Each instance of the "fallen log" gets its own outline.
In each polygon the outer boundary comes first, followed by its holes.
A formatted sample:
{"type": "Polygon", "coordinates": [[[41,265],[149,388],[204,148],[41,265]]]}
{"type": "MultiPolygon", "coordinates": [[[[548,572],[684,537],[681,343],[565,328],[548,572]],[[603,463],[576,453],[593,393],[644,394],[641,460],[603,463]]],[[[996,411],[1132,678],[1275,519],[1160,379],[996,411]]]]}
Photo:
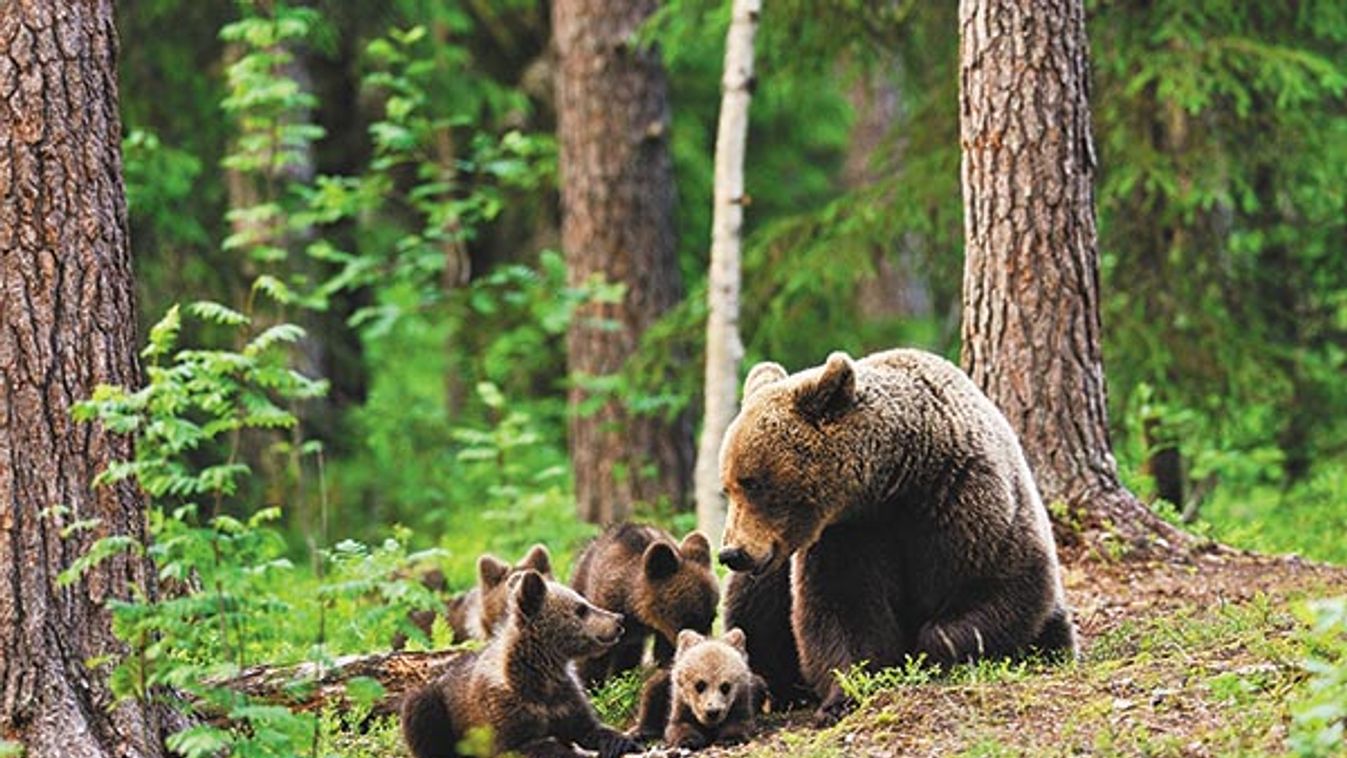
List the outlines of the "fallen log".
{"type": "MultiPolygon", "coordinates": [[[[214,687],[221,687],[246,696],[252,700],[285,706],[296,712],[318,711],[328,706],[361,711],[362,720],[396,713],[406,692],[429,682],[452,660],[466,651],[460,649],[425,652],[394,652],[340,657],[326,664],[307,662],[287,666],[259,665],[247,668],[232,676],[209,682],[214,687]],[[357,680],[371,680],[378,683],[383,689],[351,684],[357,680]]],[[[207,712],[209,720],[216,723],[228,720],[227,714],[211,713],[209,706],[197,710],[207,712]]]]}

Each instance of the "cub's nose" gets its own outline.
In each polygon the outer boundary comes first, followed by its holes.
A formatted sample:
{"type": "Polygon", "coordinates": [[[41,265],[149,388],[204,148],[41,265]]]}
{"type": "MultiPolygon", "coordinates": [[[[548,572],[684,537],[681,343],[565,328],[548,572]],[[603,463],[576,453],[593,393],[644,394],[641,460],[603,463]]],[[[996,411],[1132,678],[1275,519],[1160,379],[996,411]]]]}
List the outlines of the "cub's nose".
{"type": "Polygon", "coordinates": [[[705,710],[705,715],[709,722],[716,723],[720,721],[722,714],[722,710],[717,708],[714,708],[705,710]]]}
{"type": "Polygon", "coordinates": [[[753,566],[752,559],[744,549],[735,547],[726,547],[721,550],[718,555],[719,562],[730,569],[737,572],[749,571],[753,566]]]}

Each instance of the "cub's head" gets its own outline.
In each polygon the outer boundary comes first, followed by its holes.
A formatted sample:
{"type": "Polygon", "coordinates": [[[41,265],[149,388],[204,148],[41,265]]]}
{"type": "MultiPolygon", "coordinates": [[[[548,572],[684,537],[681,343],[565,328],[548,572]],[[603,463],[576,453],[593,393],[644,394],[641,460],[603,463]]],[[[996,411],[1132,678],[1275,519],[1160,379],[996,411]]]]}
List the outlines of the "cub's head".
{"type": "Polygon", "coordinates": [[[682,630],[678,636],[677,650],[672,668],[673,696],[675,702],[687,703],[699,723],[705,726],[715,726],[724,721],[736,699],[751,687],[752,674],[748,665],[744,633],[736,627],[719,639],[709,638],[690,630],[682,630]]]}
{"type": "Polygon", "coordinates": [[[861,461],[865,453],[858,447],[868,443],[866,430],[857,411],[856,367],[846,353],[834,352],[825,365],[790,375],[777,363],[760,363],[752,369],[746,380],[741,411],[727,430],[720,457],[721,481],[729,503],[720,561],[733,570],[759,574],[779,567],[795,551],[811,545],[844,508],[856,498],[864,485],[861,461]]]}
{"type": "Polygon", "coordinates": [[[622,616],[599,608],[565,585],[546,579],[536,570],[527,569],[511,575],[505,582],[509,592],[508,624],[515,634],[528,636],[539,641],[565,660],[597,655],[618,642],[623,632],[622,616]]]}
{"type": "Polygon", "coordinates": [[[553,579],[549,551],[543,544],[535,544],[518,563],[512,566],[489,554],[482,555],[478,561],[478,588],[481,594],[482,616],[482,624],[488,634],[504,616],[508,602],[507,580],[513,575],[526,570],[534,570],[548,580],[553,579]]]}
{"type": "Polygon", "coordinates": [[[634,613],[671,643],[676,640],[680,629],[692,629],[709,634],[719,600],[718,582],[712,570],[709,540],[700,532],[695,531],[688,534],[678,546],[663,540],[654,541],[645,549],[640,562],[640,578],[635,584],[634,613]]]}

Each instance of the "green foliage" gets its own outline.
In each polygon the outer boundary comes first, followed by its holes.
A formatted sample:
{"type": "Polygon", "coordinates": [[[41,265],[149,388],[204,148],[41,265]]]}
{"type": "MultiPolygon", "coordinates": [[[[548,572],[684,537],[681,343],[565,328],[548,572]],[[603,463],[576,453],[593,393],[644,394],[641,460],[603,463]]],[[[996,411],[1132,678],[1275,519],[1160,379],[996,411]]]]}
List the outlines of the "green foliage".
{"type": "Polygon", "coordinates": [[[1301,697],[1292,707],[1290,746],[1298,756],[1323,756],[1340,755],[1343,748],[1347,726],[1347,598],[1340,597],[1315,603],[1310,606],[1309,621],[1312,625],[1308,637],[1309,655],[1303,663],[1310,676],[1303,689],[1301,697]]]}
{"type": "Polygon", "coordinates": [[[648,671],[637,668],[622,673],[609,679],[589,692],[590,700],[597,712],[602,723],[613,725],[631,724],[639,705],[640,698],[648,671]]]}
{"type": "Polygon", "coordinates": [[[879,693],[912,686],[920,686],[930,683],[937,674],[935,669],[925,664],[922,657],[908,657],[901,666],[874,669],[868,665],[868,661],[858,662],[846,671],[834,671],[833,674],[844,693],[858,704],[864,704],[879,693]]]}

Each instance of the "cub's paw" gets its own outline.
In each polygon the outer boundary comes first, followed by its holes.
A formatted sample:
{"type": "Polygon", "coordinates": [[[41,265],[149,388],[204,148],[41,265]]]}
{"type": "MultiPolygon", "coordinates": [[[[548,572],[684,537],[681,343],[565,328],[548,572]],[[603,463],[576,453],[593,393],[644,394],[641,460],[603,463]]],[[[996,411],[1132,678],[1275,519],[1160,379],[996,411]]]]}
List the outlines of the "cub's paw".
{"type": "Polygon", "coordinates": [[[603,735],[599,742],[598,750],[599,758],[617,758],[626,754],[643,752],[644,748],[629,736],[614,731],[603,735]]]}

